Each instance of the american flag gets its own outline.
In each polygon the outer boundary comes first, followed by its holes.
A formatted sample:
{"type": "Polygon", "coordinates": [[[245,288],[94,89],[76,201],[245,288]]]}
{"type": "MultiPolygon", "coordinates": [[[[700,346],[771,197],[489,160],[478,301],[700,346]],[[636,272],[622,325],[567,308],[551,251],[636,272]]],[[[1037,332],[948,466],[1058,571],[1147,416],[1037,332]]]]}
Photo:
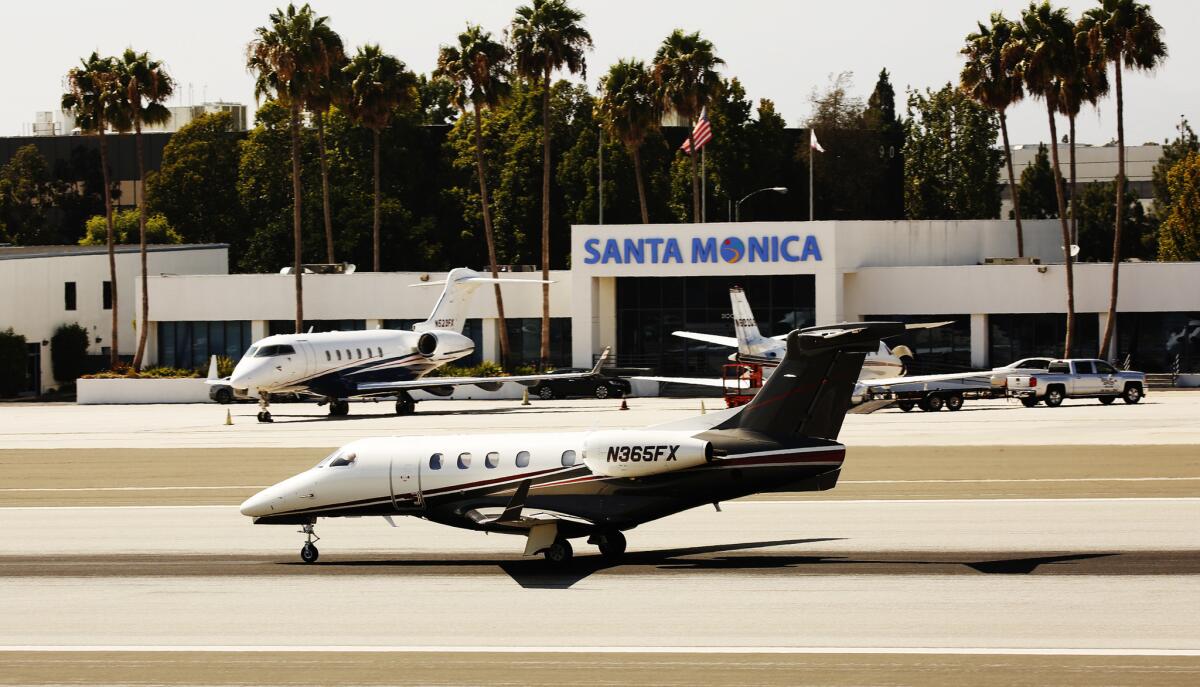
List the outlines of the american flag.
{"type": "Polygon", "coordinates": [[[706,143],[710,141],[713,137],[711,126],[706,113],[706,108],[704,108],[692,132],[692,136],[684,141],[680,149],[686,153],[691,153],[691,139],[695,140],[696,149],[699,150],[703,148],[706,143]]]}

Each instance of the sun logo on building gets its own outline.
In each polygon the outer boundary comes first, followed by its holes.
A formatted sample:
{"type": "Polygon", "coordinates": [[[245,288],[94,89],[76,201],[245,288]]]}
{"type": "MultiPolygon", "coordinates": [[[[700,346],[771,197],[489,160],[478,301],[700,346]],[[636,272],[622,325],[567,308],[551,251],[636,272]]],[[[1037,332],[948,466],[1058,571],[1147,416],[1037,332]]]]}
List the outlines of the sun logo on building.
{"type": "Polygon", "coordinates": [[[729,237],[722,242],[719,250],[721,258],[728,263],[735,263],[740,261],[745,253],[745,246],[741,239],[734,237],[729,237]]]}

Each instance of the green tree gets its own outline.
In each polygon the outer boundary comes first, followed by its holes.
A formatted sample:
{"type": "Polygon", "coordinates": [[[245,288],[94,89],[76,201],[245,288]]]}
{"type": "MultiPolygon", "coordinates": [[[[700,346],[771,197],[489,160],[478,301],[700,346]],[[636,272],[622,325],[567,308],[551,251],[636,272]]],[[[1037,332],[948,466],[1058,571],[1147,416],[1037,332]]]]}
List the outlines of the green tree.
{"type": "Polygon", "coordinates": [[[10,160],[0,168],[0,240],[19,245],[39,245],[71,243],[76,239],[64,224],[60,203],[68,199],[67,194],[78,196],[67,185],[55,179],[49,169],[45,159],[34,145],[27,145],[17,149],[10,160]]]}
{"type": "Polygon", "coordinates": [[[1152,182],[1154,190],[1155,206],[1155,213],[1160,219],[1165,219],[1169,207],[1174,203],[1167,180],[1167,175],[1170,170],[1189,153],[1200,152],[1200,141],[1185,117],[1181,119],[1177,126],[1178,135],[1171,141],[1164,141],[1162,152],[1152,172],[1152,182]]]}
{"type": "Polygon", "coordinates": [[[53,377],[63,385],[72,385],[82,375],[86,373],[88,368],[87,353],[90,338],[87,329],[76,323],[59,325],[50,339],[50,348],[53,377]]]}
{"type": "Polygon", "coordinates": [[[1003,154],[993,147],[998,131],[998,119],[992,110],[976,102],[948,83],[940,91],[909,92],[904,154],[905,174],[905,209],[909,219],[981,219],[998,217],[1000,204],[999,187],[996,182],[1003,154]]]}
{"type": "Polygon", "coordinates": [[[27,368],[28,355],[26,337],[14,333],[12,328],[0,331],[0,397],[11,397],[26,389],[28,379],[27,368]]]}
{"type": "Polygon", "coordinates": [[[1200,152],[1188,152],[1167,174],[1168,191],[1172,200],[1170,207],[1161,209],[1166,218],[1163,222],[1159,233],[1158,250],[1158,259],[1165,261],[1200,261],[1200,152]]]}
{"type": "Polygon", "coordinates": [[[681,29],[676,29],[666,37],[656,52],[652,68],[662,110],[674,112],[688,121],[688,155],[690,159],[692,198],[692,222],[705,222],[701,215],[700,180],[694,136],[695,122],[710,101],[718,94],[722,82],[715,70],[726,63],[716,55],[712,42],[701,37],[698,32],[687,34],[681,29]]]}
{"type": "Polygon", "coordinates": [[[424,74],[419,74],[417,87],[420,99],[420,110],[422,114],[422,124],[436,126],[450,125],[455,121],[456,111],[451,99],[454,86],[448,79],[436,76],[428,76],[424,74]]]}
{"type": "MultiPolygon", "coordinates": [[[[568,6],[565,0],[532,0],[531,4],[518,7],[509,32],[517,73],[539,85],[542,90],[542,138],[543,152],[542,209],[542,262],[543,280],[549,282],[551,150],[550,121],[551,79],[553,72],[564,68],[570,73],[586,76],[585,52],[592,47],[592,38],[582,24],[584,14],[568,6]]],[[[549,312],[549,283],[544,283],[539,367],[544,368],[549,364],[550,317],[549,312]]]]}
{"type": "MultiPolygon", "coordinates": [[[[160,213],[154,213],[143,219],[139,209],[126,209],[114,213],[113,222],[115,243],[128,244],[134,243],[134,238],[144,234],[144,241],[149,244],[180,244],[184,239],[174,230],[165,216],[160,213]]],[[[97,215],[86,221],[84,237],[79,240],[79,245],[90,246],[106,244],[107,220],[103,215],[97,215]]]]}
{"type": "Polygon", "coordinates": [[[1070,234],[1072,244],[1079,244],[1078,219],[1079,215],[1076,160],[1076,119],[1084,104],[1096,106],[1100,98],[1107,94],[1109,87],[1105,68],[1092,59],[1086,42],[1080,41],[1077,34],[1073,58],[1069,64],[1064,65],[1061,84],[1062,90],[1059,100],[1060,113],[1068,118],[1068,146],[1070,217],[1070,234]]]}
{"type": "MultiPolygon", "coordinates": [[[[1151,14],[1149,6],[1130,0],[1101,0],[1100,6],[1085,11],[1077,26],[1078,40],[1087,44],[1090,53],[1100,64],[1097,69],[1102,72],[1110,61],[1114,65],[1117,118],[1118,167],[1114,190],[1114,208],[1123,205],[1126,187],[1125,160],[1123,77],[1123,69],[1152,70],[1166,60],[1167,50],[1161,36],[1161,27],[1151,14]]],[[[1107,322],[1101,344],[1099,358],[1107,358],[1115,326],[1119,284],[1120,249],[1122,244],[1123,213],[1114,211],[1115,220],[1114,224],[1111,290],[1107,322]]]]}
{"type": "Polygon", "coordinates": [[[887,70],[882,68],[863,115],[864,123],[868,131],[873,132],[876,145],[877,162],[881,167],[877,184],[867,199],[868,219],[893,220],[902,218],[904,213],[904,177],[903,148],[905,137],[903,123],[896,114],[894,89],[887,70]]]}
{"type": "MultiPolygon", "coordinates": [[[[480,201],[492,278],[499,278],[495,237],[490,208],[482,126],[482,110],[496,108],[511,91],[509,61],[511,56],[506,46],[496,41],[478,25],[468,25],[466,30],[458,36],[458,46],[441,46],[436,75],[452,85],[450,100],[465,116],[473,116],[473,143],[480,193],[480,201]]],[[[493,288],[497,309],[499,346],[502,365],[508,366],[510,362],[507,328],[500,285],[494,282],[493,288]]]]}
{"type": "Polygon", "coordinates": [[[237,191],[238,166],[240,153],[239,137],[233,130],[233,115],[227,111],[200,115],[173,134],[163,149],[161,168],[147,175],[146,200],[152,211],[162,213],[186,242],[208,243],[219,242],[230,244],[234,255],[240,255],[246,242],[237,191]]]}
{"type": "MultiPolygon", "coordinates": [[[[1015,25],[1000,12],[993,12],[990,18],[990,26],[978,22],[978,31],[968,35],[961,53],[967,58],[960,75],[960,87],[976,101],[996,111],[999,118],[1010,190],[1016,188],[1007,124],[1006,109],[1023,99],[1024,93],[1020,76],[1003,58],[1013,39],[1015,25]]],[[[1017,253],[1020,258],[1024,256],[1023,232],[1021,222],[1020,194],[1013,193],[1013,215],[1015,220],[1017,253]]]]}
{"type": "Polygon", "coordinates": [[[373,135],[373,271],[381,271],[381,239],[380,142],[382,130],[389,126],[397,110],[409,111],[415,108],[419,101],[416,76],[398,59],[382,52],[378,45],[361,46],[345,68],[349,81],[348,111],[355,122],[371,131],[373,135]]]}
{"type": "Polygon", "coordinates": [[[1031,95],[1045,100],[1050,130],[1050,145],[1064,255],[1067,293],[1067,320],[1065,330],[1063,357],[1070,357],[1073,343],[1075,318],[1073,261],[1070,251],[1071,239],[1058,151],[1058,139],[1055,114],[1063,110],[1064,79],[1077,69],[1074,25],[1068,17],[1065,9],[1053,9],[1049,2],[1033,3],[1022,13],[1021,23],[1016,26],[1013,42],[1005,57],[1023,76],[1025,88],[1031,95]]]}
{"type": "Polygon", "coordinates": [[[339,35],[331,29],[314,37],[327,64],[323,72],[307,82],[304,98],[305,109],[311,113],[317,136],[317,151],[320,169],[322,214],[324,225],[326,262],[332,264],[336,262],[333,232],[332,211],[330,198],[328,152],[326,143],[325,126],[330,110],[337,104],[344,102],[347,96],[348,84],[344,70],[347,62],[343,44],[339,35]]]}
{"type": "MultiPolygon", "coordinates": [[[[118,62],[120,79],[125,101],[124,106],[132,122],[135,139],[138,173],[144,187],[146,179],[142,133],[142,124],[155,125],[164,123],[170,119],[170,111],[162,104],[174,93],[174,83],[161,61],[150,58],[147,52],[139,53],[127,48],[118,62]]],[[[141,369],[148,332],[149,300],[146,246],[146,203],[142,202],[138,204],[141,283],[142,296],[139,338],[132,366],[136,371],[141,369]]]]}
{"type": "Polygon", "coordinates": [[[599,104],[599,117],[605,130],[623,144],[632,156],[642,224],[650,223],[642,170],[640,150],[649,134],[658,128],[661,117],[660,109],[654,98],[654,79],[641,60],[619,60],[600,81],[601,97],[599,104]]]}
{"type": "Polygon", "coordinates": [[[1016,195],[1026,217],[1030,219],[1049,219],[1058,217],[1054,173],[1050,166],[1048,149],[1044,143],[1040,143],[1033,161],[1022,171],[1016,195]]]}
{"type": "Polygon", "coordinates": [[[814,152],[805,140],[796,150],[807,171],[810,155],[816,155],[815,164],[811,165],[814,217],[820,219],[862,219],[868,216],[871,199],[880,187],[884,169],[879,137],[883,113],[882,108],[868,119],[866,106],[861,98],[852,94],[853,75],[850,71],[832,75],[824,90],[814,89],[810,96],[812,112],[806,124],[808,129],[815,132],[826,152],[814,152]]]}
{"type": "MultiPolygon", "coordinates": [[[[1095,261],[1110,261],[1112,256],[1111,231],[1115,209],[1113,205],[1113,182],[1084,184],[1079,195],[1077,207],[1079,228],[1078,241],[1080,248],[1080,260],[1095,261]]],[[[1141,203],[1132,191],[1126,190],[1123,211],[1123,223],[1125,227],[1120,254],[1133,258],[1154,260],[1157,253],[1157,224],[1152,216],[1146,213],[1141,203]]]]}
{"type": "Polygon", "coordinates": [[[336,34],[328,27],[328,17],[317,17],[307,3],[298,10],[292,3],[285,9],[278,9],[269,16],[269,26],[257,27],[255,37],[247,46],[247,69],[255,75],[255,100],[270,94],[289,110],[293,207],[293,264],[296,304],[296,331],[303,331],[302,239],[301,220],[302,199],[300,147],[300,117],[307,95],[313,91],[313,83],[328,79],[337,62],[326,47],[335,44],[336,34]]]}
{"type": "MultiPolygon", "coordinates": [[[[62,111],[72,113],[81,131],[95,135],[99,143],[107,228],[107,239],[110,280],[113,285],[117,284],[113,228],[112,186],[109,174],[106,133],[109,128],[119,132],[128,130],[130,113],[124,103],[119,65],[113,57],[101,57],[95,52],[81,62],[81,66],[73,68],[67,74],[68,91],[61,98],[62,111]]],[[[116,288],[112,292],[110,365],[116,366],[119,359],[119,307],[116,288]]]]}

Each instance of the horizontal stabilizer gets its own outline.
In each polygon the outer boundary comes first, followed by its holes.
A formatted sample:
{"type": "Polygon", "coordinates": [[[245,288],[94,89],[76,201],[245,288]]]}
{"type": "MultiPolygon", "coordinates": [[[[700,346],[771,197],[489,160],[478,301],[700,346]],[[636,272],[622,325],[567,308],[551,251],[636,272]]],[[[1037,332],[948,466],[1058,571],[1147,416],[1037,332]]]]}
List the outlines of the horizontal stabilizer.
{"type": "Polygon", "coordinates": [[[731,337],[701,333],[684,331],[675,331],[671,334],[675,336],[713,344],[735,348],[738,346],[738,341],[735,337],[731,337]]]}

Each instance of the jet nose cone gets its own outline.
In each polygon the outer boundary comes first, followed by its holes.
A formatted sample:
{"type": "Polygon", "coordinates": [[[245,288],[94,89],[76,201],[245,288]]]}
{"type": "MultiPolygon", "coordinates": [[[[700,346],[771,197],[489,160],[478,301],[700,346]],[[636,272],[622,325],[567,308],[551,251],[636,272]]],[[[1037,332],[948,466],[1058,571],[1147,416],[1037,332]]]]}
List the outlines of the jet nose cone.
{"type": "Polygon", "coordinates": [[[278,500],[274,493],[274,489],[269,488],[261,491],[247,499],[241,504],[240,509],[241,514],[251,517],[258,517],[271,514],[274,510],[273,506],[274,502],[278,500]]]}

